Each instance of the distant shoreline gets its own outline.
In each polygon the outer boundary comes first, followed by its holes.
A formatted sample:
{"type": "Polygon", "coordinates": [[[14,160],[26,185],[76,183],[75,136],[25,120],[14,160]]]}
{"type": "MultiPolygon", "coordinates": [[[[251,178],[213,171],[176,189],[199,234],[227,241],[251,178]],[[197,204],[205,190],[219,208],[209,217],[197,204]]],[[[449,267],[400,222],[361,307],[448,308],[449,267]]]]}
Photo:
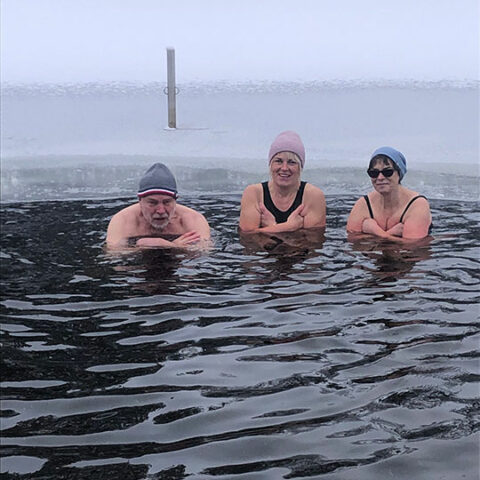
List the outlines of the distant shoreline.
{"type": "MultiPolygon", "coordinates": [[[[220,81],[206,82],[202,81],[182,82],[177,83],[180,94],[248,93],[273,93],[296,94],[308,92],[331,90],[360,89],[374,89],[378,88],[393,89],[459,89],[480,90],[480,81],[475,79],[449,79],[433,81],[409,79],[399,80],[377,79],[356,79],[350,80],[335,79],[331,80],[303,81],[246,81],[242,82],[220,81]]],[[[110,82],[47,83],[43,82],[18,83],[8,82],[2,82],[1,95],[5,97],[21,95],[46,95],[50,96],[106,94],[119,96],[128,95],[155,95],[162,94],[166,82],[147,82],[114,81],[110,82]]]]}
{"type": "MultiPolygon", "coordinates": [[[[269,177],[267,168],[258,168],[259,160],[244,159],[233,167],[227,167],[218,159],[205,159],[169,158],[142,156],[128,156],[118,157],[85,155],[81,156],[67,156],[13,157],[7,162],[2,161],[1,177],[2,189],[2,202],[7,203],[22,201],[55,200],[73,198],[106,198],[135,197],[138,179],[147,166],[154,160],[167,162],[176,176],[181,195],[204,194],[241,194],[246,185],[259,182],[269,177]]],[[[405,183],[407,187],[425,194],[429,198],[474,201],[479,200],[478,166],[463,163],[452,165],[423,164],[409,169],[405,183]]],[[[349,194],[358,196],[371,189],[371,184],[365,172],[365,166],[330,166],[327,161],[323,166],[316,162],[305,169],[303,179],[322,188],[327,195],[349,194]]]]}
{"type": "MultiPolygon", "coordinates": [[[[10,155],[2,153],[0,157],[2,169],[28,170],[36,169],[79,168],[98,167],[105,168],[109,166],[124,167],[130,167],[149,166],[152,162],[161,161],[180,168],[186,167],[190,168],[195,167],[201,170],[224,167],[225,157],[182,156],[138,154],[123,154],[119,153],[103,154],[74,154],[66,152],[62,154],[38,154],[10,155]]],[[[450,173],[458,175],[465,174],[466,169],[476,166],[476,170],[467,172],[469,176],[480,176],[480,164],[472,162],[464,162],[454,163],[423,160],[420,164],[409,166],[409,171],[429,173],[432,169],[442,173],[450,173]]],[[[262,159],[258,158],[239,157],[229,157],[236,162],[233,169],[242,172],[258,172],[258,166],[262,159]]],[[[328,164],[328,159],[320,158],[309,158],[309,164],[305,167],[305,172],[316,170],[333,169],[328,164]]],[[[348,169],[353,167],[351,160],[346,159],[342,162],[337,160],[337,170],[348,169]]],[[[267,167],[262,163],[264,170],[267,175],[267,167]]]]}

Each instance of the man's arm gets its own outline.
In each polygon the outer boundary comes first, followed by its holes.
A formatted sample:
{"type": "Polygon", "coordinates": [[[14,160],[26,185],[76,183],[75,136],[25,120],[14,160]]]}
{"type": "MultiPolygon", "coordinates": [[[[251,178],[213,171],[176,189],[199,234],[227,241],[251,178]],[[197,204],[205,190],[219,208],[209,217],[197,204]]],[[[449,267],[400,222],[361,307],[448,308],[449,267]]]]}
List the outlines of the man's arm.
{"type": "Polygon", "coordinates": [[[144,237],[136,241],[136,246],[145,247],[182,248],[204,248],[210,246],[210,228],[204,216],[198,212],[190,208],[183,206],[177,206],[177,212],[181,219],[181,225],[186,231],[174,240],[170,241],[160,237],[144,237]]]}
{"type": "Polygon", "coordinates": [[[209,241],[211,238],[211,234],[209,225],[205,217],[201,213],[187,207],[183,207],[185,208],[185,215],[182,221],[184,228],[190,232],[195,232],[198,234],[199,240],[204,241],[209,241]]]}
{"type": "Polygon", "coordinates": [[[125,231],[126,216],[124,211],[120,211],[112,217],[110,221],[108,226],[106,239],[106,243],[108,247],[123,247],[127,246],[128,240],[128,236],[125,231]]]}
{"type": "Polygon", "coordinates": [[[200,241],[200,236],[197,232],[193,231],[189,231],[178,237],[173,241],[169,241],[163,238],[159,237],[145,237],[141,238],[136,241],[136,246],[143,247],[152,247],[175,248],[186,248],[200,241]]]}
{"type": "Polygon", "coordinates": [[[176,246],[177,248],[188,247],[193,247],[196,249],[208,249],[212,246],[211,239],[211,234],[209,225],[205,217],[201,213],[184,206],[186,214],[182,221],[183,226],[189,231],[175,240],[176,246]]]}

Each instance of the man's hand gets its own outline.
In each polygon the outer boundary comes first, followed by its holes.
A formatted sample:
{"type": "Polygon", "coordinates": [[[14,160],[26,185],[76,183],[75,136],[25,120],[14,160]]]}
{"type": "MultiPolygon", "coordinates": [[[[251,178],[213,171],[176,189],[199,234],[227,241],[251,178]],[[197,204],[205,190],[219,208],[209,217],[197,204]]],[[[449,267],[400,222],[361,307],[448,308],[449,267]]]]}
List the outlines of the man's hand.
{"type": "Polygon", "coordinates": [[[195,231],[190,231],[183,234],[171,242],[177,247],[186,247],[193,244],[198,242],[201,239],[200,234],[195,231]]]}
{"type": "Polygon", "coordinates": [[[170,241],[160,237],[145,237],[137,240],[136,246],[145,247],[182,248],[186,248],[200,240],[200,235],[195,231],[190,231],[184,234],[183,234],[174,240],[170,241]]]}

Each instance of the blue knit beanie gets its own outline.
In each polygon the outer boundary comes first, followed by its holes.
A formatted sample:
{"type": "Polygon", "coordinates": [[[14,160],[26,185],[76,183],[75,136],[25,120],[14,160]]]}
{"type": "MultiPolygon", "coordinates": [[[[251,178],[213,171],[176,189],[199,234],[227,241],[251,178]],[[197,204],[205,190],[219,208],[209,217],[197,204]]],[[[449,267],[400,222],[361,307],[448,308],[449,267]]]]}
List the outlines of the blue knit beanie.
{"type": "Polygon", "coordinates": [[[398,168],[400,172],[399,178],[401,181],[407,171],[406,160],[403,154],[397,150],[391,147],[385,146],[377,149],[372,153],[371,159],[378,155],[384,155],[391,159],[395,163],[398,168]]]}

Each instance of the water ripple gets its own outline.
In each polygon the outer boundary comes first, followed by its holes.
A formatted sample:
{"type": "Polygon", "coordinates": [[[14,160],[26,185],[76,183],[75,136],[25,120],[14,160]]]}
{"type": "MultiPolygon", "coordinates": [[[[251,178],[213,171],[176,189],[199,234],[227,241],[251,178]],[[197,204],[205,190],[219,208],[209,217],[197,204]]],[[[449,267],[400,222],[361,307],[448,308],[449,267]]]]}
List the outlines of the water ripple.
{"type": "Polygon", "coordinates": [[[152,250],[131,252],[123,256],[111,255],[102,248],[107,218],[125,201],[82,201],[65,204],[23,204],[4,206],[2,218],[3,319],[0,329],[2,348],[1,473],[36,478],[64,478],[201,479],[213,477],[229,479],[326,478],[426,478],[460,472],[468,479],[478,474],[479,397],[478,350],[478,288],[480,279],[476,225],[466,221],[472,206],[453,201],[438,202],[434,214],[439,234],[422,246],[405,248],[371,240],[349,244],[343,229],[350,197],[327,197],[332,220],[321,242],[288,251],[265,250],[241,239],[236,230],[237,215],[231,199],[192,197],[186,200],[207,215],[218,234],[215,250],[203,256],[152,250]],[[452,235],[462,226],[464,235],[452,235]],[[49,216],[55,215],[54,229],[49,216]]]}

